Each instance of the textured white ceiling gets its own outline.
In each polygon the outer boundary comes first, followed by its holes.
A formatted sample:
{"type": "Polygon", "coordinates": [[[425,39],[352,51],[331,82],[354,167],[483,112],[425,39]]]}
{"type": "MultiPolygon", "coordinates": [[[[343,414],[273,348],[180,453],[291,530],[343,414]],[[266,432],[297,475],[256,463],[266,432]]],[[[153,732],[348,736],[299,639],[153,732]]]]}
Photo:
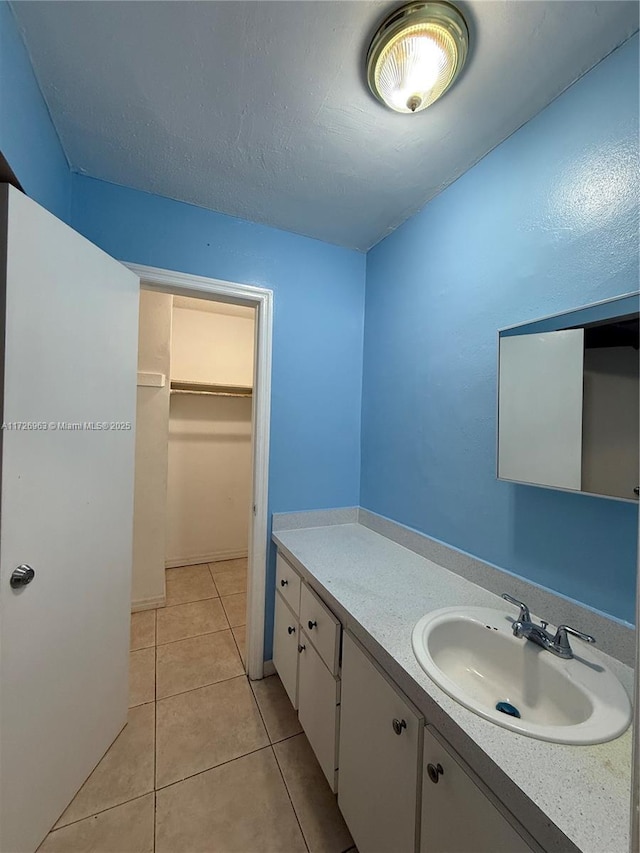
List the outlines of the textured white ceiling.
{"type": "Polygon", "coordinates": [[[376,243],[551,101],[557,95],[638,28],[637,2],[564,0],[459,2],[472,34],[470,60],[462,76],[442,100],[422,113],[408,116],[390,113],[369,94],[363,73],[366,49],[379,21],[398,4],[375,2],[243,2],[27,2],[15,0],[12,4],[67,157],[74,171],[362,250],[376,243]]]}

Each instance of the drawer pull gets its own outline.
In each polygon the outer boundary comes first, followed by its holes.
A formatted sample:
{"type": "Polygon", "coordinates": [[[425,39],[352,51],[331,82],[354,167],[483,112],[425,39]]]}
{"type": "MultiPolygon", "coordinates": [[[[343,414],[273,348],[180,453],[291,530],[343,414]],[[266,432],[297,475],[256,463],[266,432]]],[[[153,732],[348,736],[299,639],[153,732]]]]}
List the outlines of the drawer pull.
{"type": "Polygon", "coordinates": [[[286,587],[284,586],[288,585],[288,580],[284,579],[281,579],[280,583],[281,585],[281,587],[286,587]]]}
{"type": "Polygon", "coordinates": [[[438,783],[440,775],[443,775],[444,771],[442,766],[439,762],[437,765],[430,763],[427,766],[427,770],[429,778],[434,784],[438,783]]]}
{"type": "Polygon", "coordinates": [[[308,627],[310,630],[317,626],[317,621],[308,620],[308,627]]]}
{"type": "Polygon", "coordinates": [[[306,648],[306,646],[302,644],[300,644],[299,646],[298,644],[298,649],[299,653],[302,653],[306,648]]]}
{"type": "Polygon", "coordinates": [[[289,635],[294,634],[296,629],[294,628],[296,627],[288,626],[287,630],[289,635]]]}
{"type": "Polygon", "coordinates": [[[396,718],[394,718],[392,723],[393,729],[396,735],[401,735],[403,729],[406,729],[407,725],[405,720],[399,720],[396,718]]]}

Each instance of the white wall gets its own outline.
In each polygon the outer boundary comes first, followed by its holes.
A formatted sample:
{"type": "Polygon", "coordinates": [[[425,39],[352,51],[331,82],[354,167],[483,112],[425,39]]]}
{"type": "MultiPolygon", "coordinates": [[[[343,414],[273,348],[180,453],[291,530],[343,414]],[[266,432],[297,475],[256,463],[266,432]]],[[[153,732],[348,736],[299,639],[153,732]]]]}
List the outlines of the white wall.
{"type": "MultiPolygon", "coordinates": [[[[167,510],[166,566],[183,565],[240,557],[247,555],[251,485],[251,398],[240,398],[174,394],[171,398],[169,436],[167,510]]],[[[173,308],[171,373],[173,379],[224,385],[253,385],[254,309],[176,297],[173,308]]]]}
{"type": "Polygon", "coordinates": [[[595,493],[634,499],[633,488],[639,484],[638,474],[640,461],[638,419],[640,401],[639,392],[640,371],[637,351],[630,347],[604,347],[585,349],[583,434],[582,490],[595,493]]]}
{"type": "Polygon", "coordinates": [[[254,309],[185,297],[176,297],[174,301],[171,376],[176,380],[213,383],[224,385],[242,385],[251,387],[253,379],[254,325],[254,309]]]}
{"type": "Polygon", "coordinates": [[[135,470],[132,609],[162,605],[165,599],[165,541],[167,474],[167,448],[169,429],[169,390],[172,299],[170,295],[141,290],[140,299],[138,371],[166,374],[165,387],[137,387],[136,455],[135,470]]]}

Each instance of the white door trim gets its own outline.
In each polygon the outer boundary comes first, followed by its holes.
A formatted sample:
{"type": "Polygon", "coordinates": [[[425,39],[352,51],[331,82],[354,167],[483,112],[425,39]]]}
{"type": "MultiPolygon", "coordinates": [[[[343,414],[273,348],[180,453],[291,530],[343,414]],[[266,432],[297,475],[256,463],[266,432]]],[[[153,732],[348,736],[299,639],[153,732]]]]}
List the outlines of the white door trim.
{"type": "Polygon", "coordinates": [[[253,460],[253,513],[251,517],[249,540],[246,654],[248,675],[253,681],[264,677],[264,640],[268,515],[268,487],[273,312],[273,291],[260,287],[214,279],[130,263],[124,264],[140,278],[141,287],[175,295],[199,297],[256,308],[256,342],[254,358],[254,380],[252,430],[253,460]]]}

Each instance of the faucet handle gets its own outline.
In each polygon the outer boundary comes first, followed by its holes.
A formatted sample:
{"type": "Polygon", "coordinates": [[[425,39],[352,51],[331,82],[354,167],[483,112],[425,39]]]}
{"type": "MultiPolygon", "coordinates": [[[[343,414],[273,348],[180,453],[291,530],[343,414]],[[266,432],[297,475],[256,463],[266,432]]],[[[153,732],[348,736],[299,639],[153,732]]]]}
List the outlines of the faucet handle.
{"type": "Polygon", "coordinates": [[[568,652],[568,656],[573,657],[573,653],[568,638],[569,634],[578,638],[588,643],[592,644],[596,643],[596,639],[591,635],[585,633],[566,625],[560,625],[557,629],[553,642],[557,647],[565,652],[568,652]]]}
{"type": "Polygon", "coordinates": [[[531,615],[528,606],[524,603],[514,598],[510,595],[506,593],[502,593],[502,598],[512,604],[520,608],[520,611],[517,622],[531,622],[531,615]]]}

